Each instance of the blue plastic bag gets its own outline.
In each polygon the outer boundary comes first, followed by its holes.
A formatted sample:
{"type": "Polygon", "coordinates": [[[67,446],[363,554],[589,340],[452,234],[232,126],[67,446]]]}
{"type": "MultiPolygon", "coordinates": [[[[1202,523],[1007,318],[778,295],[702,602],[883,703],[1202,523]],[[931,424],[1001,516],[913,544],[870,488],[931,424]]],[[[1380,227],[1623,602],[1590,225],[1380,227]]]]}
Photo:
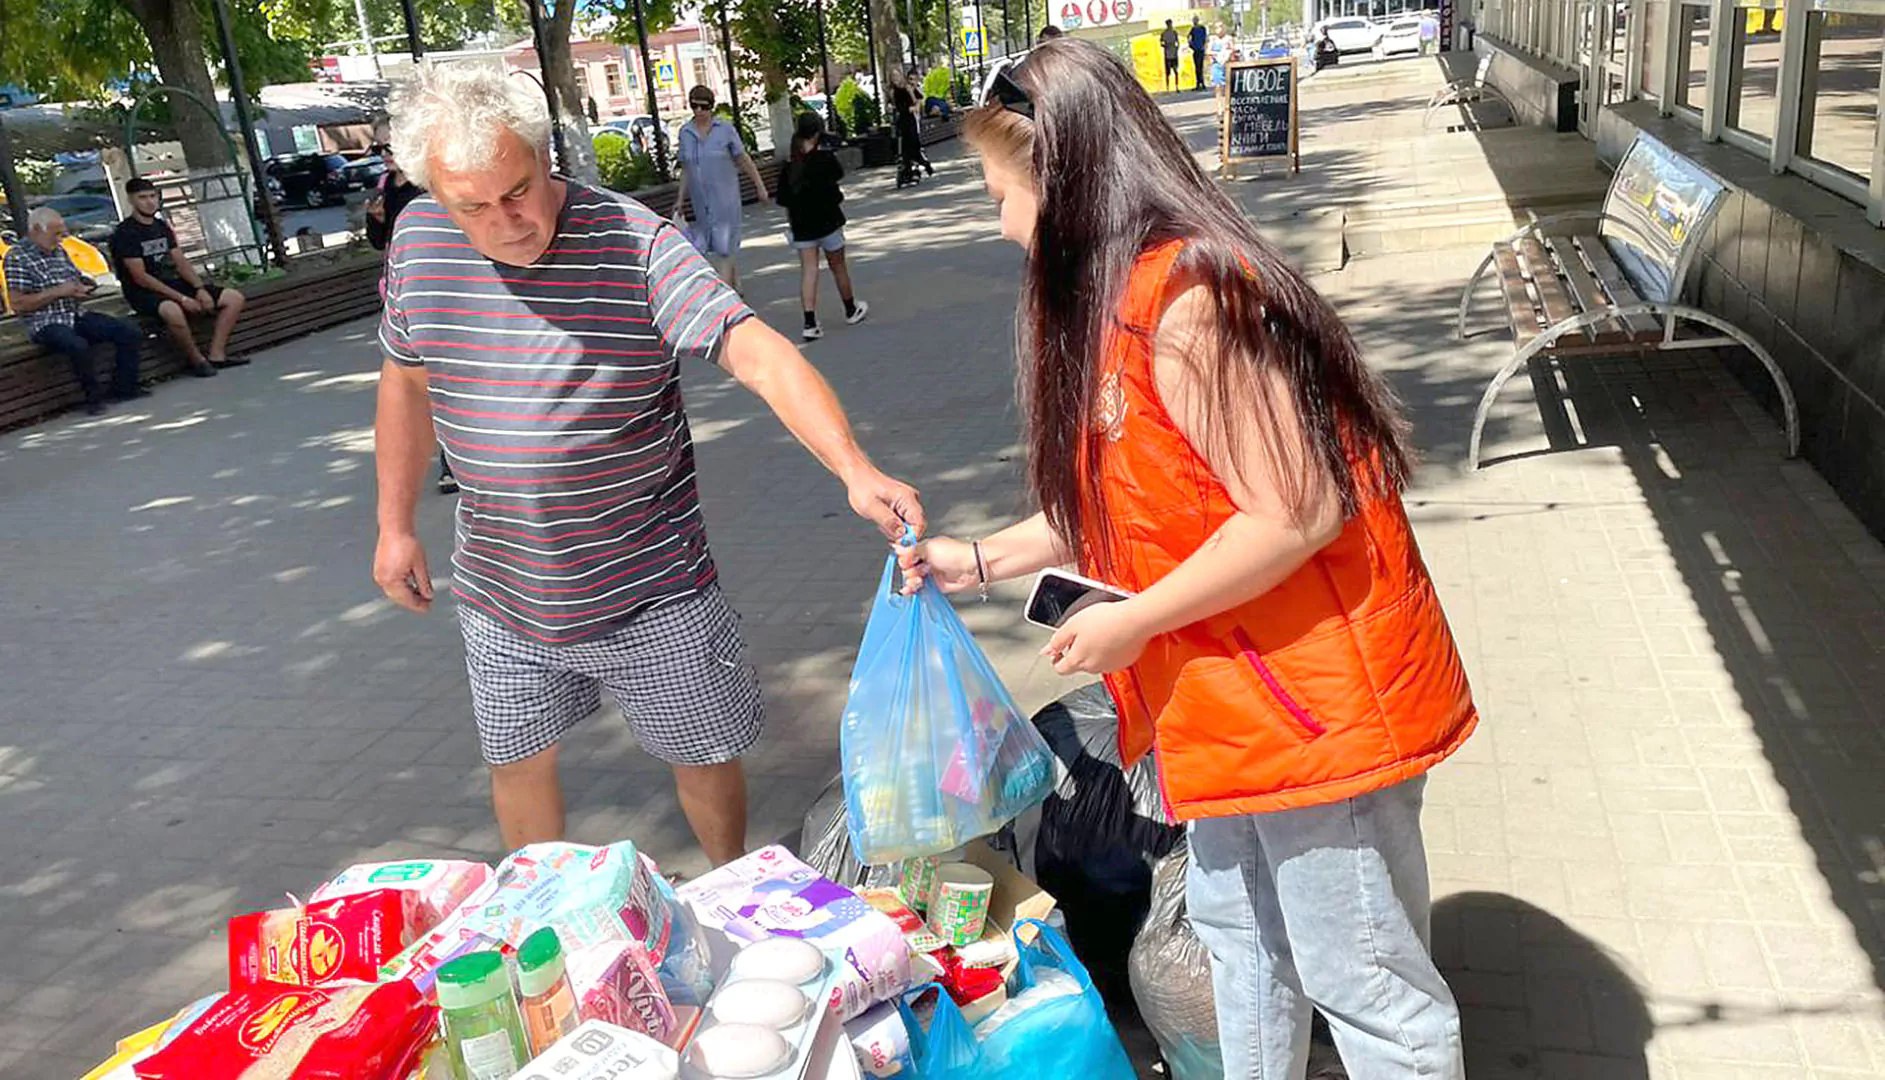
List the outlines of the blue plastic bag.
{"type": "Polygon", "coordinates": [[[888,559],[853,672],[841,730],[841,753],[848,822],[856,856],[862,864],[875,865],[946,852],[994,831],[1046,797],[1053,783],[1052,756],[1042,736],[1025,718],[949,602],[932,586],[906,598],[894,589],[896,559],[888,559]]]}
{"type": "Polygon", "coordinates": [[[1007,1004],[972,1029],[952,1000],[933,983],[897,1002],[909,1036],[916,1080],[1035,1080],[1046,1077],[1086,1080],[1136,1080],[1134,1069],[1106,1013],[1102,999],[1067,942],[1056,930],[1036,920],[1023,920],[1014,930],[1020,961],[1007,1004]],[[937,990],[936,1007],[926,1031],[908,1004],[933,987],[937,990]],[[1024,942],[1026,928],[1039,932],[1032,942],[1024,942]]]}

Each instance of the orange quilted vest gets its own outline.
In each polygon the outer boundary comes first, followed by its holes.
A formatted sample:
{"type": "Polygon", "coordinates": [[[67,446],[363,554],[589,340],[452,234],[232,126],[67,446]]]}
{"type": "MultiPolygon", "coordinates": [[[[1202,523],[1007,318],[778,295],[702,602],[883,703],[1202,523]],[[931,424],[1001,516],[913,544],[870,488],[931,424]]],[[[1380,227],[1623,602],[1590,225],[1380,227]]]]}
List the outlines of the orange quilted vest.
{"type": "MultiPolygon", "coordinates": [[[[1180,820],[1263,812],[1335,802],[1421,775],[1460,746],[1477,722],[1467,677],[1398,496],[1369,499],[1337,538],[1273,590],[1232,610],[1153,639],[1137,665],[1106,679],[1121,715],[1120,750],[1130,764],[1155,747],[1169,809],[1180,820]]],[[[1126,330],[1110,335],[1100,414],[1110,423],[1100,461],[1116,567],[1099,567],[1089,555],[1083,572],[1138,593],[1153,585],[1197,550],[1236,510],[1228,493],[1161,407],[1153,370],[1153,339],[1180,244],[1170,243],[1141,255],[1122,307],[1126,330]]]]}

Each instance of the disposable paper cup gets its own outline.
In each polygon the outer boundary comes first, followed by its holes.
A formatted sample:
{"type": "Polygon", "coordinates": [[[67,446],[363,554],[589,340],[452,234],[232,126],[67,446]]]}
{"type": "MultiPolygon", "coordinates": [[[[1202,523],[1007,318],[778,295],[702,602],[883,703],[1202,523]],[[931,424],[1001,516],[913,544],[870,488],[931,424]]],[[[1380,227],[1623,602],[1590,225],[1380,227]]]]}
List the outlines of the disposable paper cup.
{"type": "Polygon", "coordinates": [[[937,856],[921,856],[904,860],[901,866],[898,891],[905,903],[920,915],[928,911],[935,889],[940,861],[937,856]]]}
{"type": "Polygon", "coordinates": [[[950,946],[964,946],[979,940],[983,936],[993,885],[993,877],[986,871],[968,863],[948,863],[939,866],[937,883],[930,907],[929,920],[932,930],[950,946]]]}

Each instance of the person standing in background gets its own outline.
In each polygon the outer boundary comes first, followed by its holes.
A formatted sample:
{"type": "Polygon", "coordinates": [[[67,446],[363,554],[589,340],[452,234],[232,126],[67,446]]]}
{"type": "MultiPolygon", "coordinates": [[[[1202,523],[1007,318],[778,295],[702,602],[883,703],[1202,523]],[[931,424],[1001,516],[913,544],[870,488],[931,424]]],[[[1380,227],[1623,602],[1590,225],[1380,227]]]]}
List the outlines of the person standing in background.
{"type": "Polygon", "coordinates": [[[902,67],[891,70],[894,123],[900,145],[900,178],[915,179],[917,169],[925,169],[925,175],[934,175],[933,165],[929,162],[922,148],[919,117],[919,100],[911,82],[911,77],[902,67]]]}
{"type": "Polygon", "coordinates": [[[801,335],[804,340],[817,340],[824,335],[817,316],[818,256],[823,251],[844,307],[846,323],[854,326],[867,318],[869,304],[855,299],[846,257],[841,182],[845,170],[833,152],[822,146],[824,123],[816,112],[800,113],[792,142],[791,159],[781,173],[777,201],[787,210],[791,243],[801,260],[801,296],[804,324],[801,335]]]}
{"type": "MultiPolygon", "coordinates": [[[[423,190],[411,182],[400,167],[390,142],[382,141],[371,148],[388,167],[380,178],[378,187],[366,204],[366,235],[370,245],[384,254],[400,212],[415,199],[424,194],[423,190]]],[[[454,494],[460,486],[451,470],[449,460],[441,447],[439,454],[439,475],[437,487],[440,494],[454,494]]]]}
{"type": "Polygon", "coordinates": [[[1205,67],[1207,50],[1210,36],[1199,16],[1194,15],[1192,24],[1188,32],[1188,41],[1193,61],[1196,91],[1207,89],[1205,67]]]}
{"type": "Polygon", "coordinates": [[[1424,10],[1420,16],[1419,29],[1420,53],[1424,56],[1434,55],[1437,51],[1439,35],[1439,21],[1436,14],[1430,10],[1424,10]]]}
{"type": "Polygon", "coordinates": [[[697,84],[687,95],[693,119],[680,130],[676,154],[679,192],[672,217],[725,282],[736,290],[740,289],[737,256],[741,245],[743,201],[740,180],[742,171],[752,182],[761,205],[770,205],[770,195],[735,126],[714,116],[715,96],[711,88],[697,84]],[[684,215],[691,196],[695,213],[694,221],[687,225],[684,215]]]}
{"type": "Polygon", "coordinates": [[[1180,69],[1180,38],[1172,20],[1167,19],[1160,40],[1163,52],[1165,72],[1165,90],[1170,91],[1177,89],[1180,69]]]}

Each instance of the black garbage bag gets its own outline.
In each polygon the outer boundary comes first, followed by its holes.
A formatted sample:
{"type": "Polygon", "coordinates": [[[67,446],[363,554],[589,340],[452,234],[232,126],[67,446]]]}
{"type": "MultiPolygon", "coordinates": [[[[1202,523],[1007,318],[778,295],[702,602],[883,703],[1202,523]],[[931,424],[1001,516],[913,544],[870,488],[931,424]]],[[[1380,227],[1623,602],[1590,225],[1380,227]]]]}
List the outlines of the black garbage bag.
{"type": "Polygon", "coordinates": [[[1142,1019],[1159,1044],[1171,1080],[1223,1080],[1224,1072],[1220,1049],[1209,953],[1193,930],[1186,914],[1185,887],[1189,848],[1182,845],[1158,862],[1154,870],[1150,910],[1131,948],[1128,965],[1132,992],[1142,1019]]]}
{"type": "Polygon", "coordinates": [[[1128,771],[1122,770],[1118,746],[1118,716],[1104,683],[1080,687],[1039,711],[1032,719],[1059,763],[1056,787],[1043,806],[1038,847],[1061,860],[1076,861],[1114,851],[1138,853],[1146,863],[1170,851],[1181,830],[1165,820],[1156,766],[1150,754],[1128,771]]]}
{"type": "Polygon", "coordinates": [[[1034,851],[1035,879],[1055,897],[1066,919],[1069,941],[1116,1017],[1131,1005],[1126,953],[1151,903],[1152,864],[1182,840],[1183,829],[1164,820],[1156,766],[1149,755],[1130,770],[1121,770],[1117,739],[1117,713],[1103,684],[1091,684],[1067,694],[1035,715],[1033,721],[1058,761],[1056,788],[1043,803],[1034,851]]]}

